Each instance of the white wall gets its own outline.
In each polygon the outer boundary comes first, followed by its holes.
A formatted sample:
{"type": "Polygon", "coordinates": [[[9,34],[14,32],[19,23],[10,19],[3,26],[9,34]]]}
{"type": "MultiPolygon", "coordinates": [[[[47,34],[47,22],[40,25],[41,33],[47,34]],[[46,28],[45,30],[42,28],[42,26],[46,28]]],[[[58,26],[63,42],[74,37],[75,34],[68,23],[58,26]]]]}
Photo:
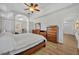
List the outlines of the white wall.
{"type": "Polygon", "coordinates": [[[64,24],[64,32],[65,34],[69,34],[74,35],[74,24],[70,23],[66,23],[68,24],[64,24]]]}
{"type": "Polygon", "coordinates": [[[0,18],[0,34],[1,32],[2,24],[1,17],[0,18]]]}

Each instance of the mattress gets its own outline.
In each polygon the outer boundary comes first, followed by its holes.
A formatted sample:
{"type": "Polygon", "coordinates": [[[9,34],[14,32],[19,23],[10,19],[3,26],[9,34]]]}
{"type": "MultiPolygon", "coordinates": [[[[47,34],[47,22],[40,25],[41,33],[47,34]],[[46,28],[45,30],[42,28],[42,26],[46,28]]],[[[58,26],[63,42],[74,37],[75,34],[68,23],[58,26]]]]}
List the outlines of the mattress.
{"type": "Polygon", "coordinates": [[[14,35],[14,39],[16,43],[16,45],[15,49],[9,52],[9,54],[13,54],[11,55],[16,54],[28,49],[37,45],[45,40],[46,40],[43,36],[35,34],[29,33],[23,33],[25,34],[20,34],[14,35]]]}

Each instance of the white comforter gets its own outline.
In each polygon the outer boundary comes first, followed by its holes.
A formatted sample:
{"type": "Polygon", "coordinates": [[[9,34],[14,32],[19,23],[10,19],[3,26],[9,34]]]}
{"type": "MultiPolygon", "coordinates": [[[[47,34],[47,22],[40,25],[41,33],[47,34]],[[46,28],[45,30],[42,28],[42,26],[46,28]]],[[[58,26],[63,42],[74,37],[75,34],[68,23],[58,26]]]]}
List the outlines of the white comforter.
{"type": "Polygon", "coordinates": [[[30,33],[20,34],[14,35],[10,33],[4,33],[6,34],[2,34],[2,36],[0,38],[0,54],[8,52],[11,54],[15,54],[27,49],[29,49],[29,48],[34,46],[38,44],[44,40],[47,40],[42,36],[30,33]]]}
{"type": "Polygon", "coordinates": [[[16,34],[14,38],[17,44],[16,50],[17,49],[19,49],[24,46],[28,45],[32,43],[32,44],[39,41],[44,41],[45,38],[39,35],[34,34],[30,33],[25,34],[27,33],[23,34],[19,34],[17,36],[16,34]]]}
{"type": "Polygon", "coordinates": [[[9,33],[3,33],[1,34],[0,35],[0,54],[5,53],[9,51],[12,51],[16,45],[15,40],[14,42],[14,37],[9,33]]]}

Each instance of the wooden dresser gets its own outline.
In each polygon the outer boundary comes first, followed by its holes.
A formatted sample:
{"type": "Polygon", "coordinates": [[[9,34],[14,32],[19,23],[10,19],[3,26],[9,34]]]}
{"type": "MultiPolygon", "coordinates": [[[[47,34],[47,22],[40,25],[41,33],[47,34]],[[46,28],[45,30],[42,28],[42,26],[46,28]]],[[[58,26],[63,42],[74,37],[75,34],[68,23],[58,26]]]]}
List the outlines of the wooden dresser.
{"type": "Polygon", "coordinates": [[[33,33],[41,35],[45,37],[46,38],[47,38],[46,35],[46,31],[38,29],[33,29],[32,32],[33,33]]]}
{"type": "Polygon", "coordinates": [[[47,40],[52,42],[57,43],[57,33],[58,27],[56,26],[51,26],[47,27],[47,40]]]}
{"type": "Polygon", "coordinates": [[[32,33],[37,34],[41,33],[40,32],[40,29],[34,29],[33,28],[32,33]]]}

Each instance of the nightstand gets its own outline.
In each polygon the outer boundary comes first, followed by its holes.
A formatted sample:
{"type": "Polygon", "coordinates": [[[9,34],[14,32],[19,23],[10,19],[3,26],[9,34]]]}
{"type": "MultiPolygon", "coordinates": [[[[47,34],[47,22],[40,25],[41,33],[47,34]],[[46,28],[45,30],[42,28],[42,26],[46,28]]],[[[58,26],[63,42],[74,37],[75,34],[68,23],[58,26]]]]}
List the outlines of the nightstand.
{"type": "Polygon", "coordinates": [[[40,30],[40,35],[45,36],[43,37],[47,38],[47,32],[43,30],[40,30]]]}

